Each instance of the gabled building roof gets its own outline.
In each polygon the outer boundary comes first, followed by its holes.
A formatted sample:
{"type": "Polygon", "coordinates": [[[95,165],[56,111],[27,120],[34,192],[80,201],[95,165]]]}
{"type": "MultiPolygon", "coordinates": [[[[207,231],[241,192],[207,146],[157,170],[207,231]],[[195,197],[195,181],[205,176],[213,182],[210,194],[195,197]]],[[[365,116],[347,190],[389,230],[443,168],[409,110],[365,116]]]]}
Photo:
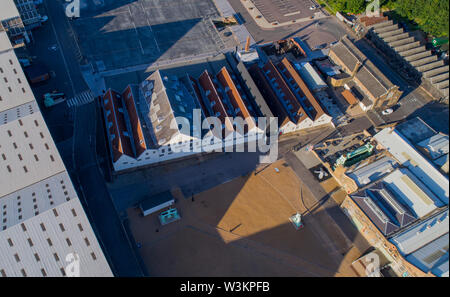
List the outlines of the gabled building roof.
{"type": "Polygon", "coordinates": [[[389,235],[398,230],[399,226],[381,209],[369,195],[365,190],[351,195],[352,198],[355,202],[363,211],[377,227],[385,236],[389,235]]]}
{"type": "Polygon", "coordinates": [[[110,89],[106,93],[103,98],[103,103],[105,111],[105,116],[107,120],[108,124],[108,135],[110,138],[112,152],[113,162],[117,161],[122,155],[126,155],[134,158],[130,137],[126,135],[127,133],[126,124],[124,114],[124,107],[122,104],[122,98],[120,94],[110,89]]]}
{"type": "Polygon", "coordinates": [[[395,86],[371,61],[349,40],[347,36],[343,36],[339,42],[330,49],[330,52],[334,53],[338,57],[339,61],[333,61],[344,67],[347,72],[352,72],[354,69],[358,61],[362,63],[362,65],[356,73],[355,78],[363,85],[370,95],[372,100],[386,94],[388,90],[395,86]]]}
{"type": "Polygon", "coordinates": [[[397,166],[396,161],[388,157],[384,157],[368,165],[361,167],[359,167],[351,172],[346,174],[356,182],[359,187],[364,186],[376,181],[386,174],[393,171],[397,166]]]}
{"type": "Polygon", "coordinates": [[[297,97],[304,109],[308,115],[313,121],[318,119],[325,113],[315,97],[309,89],[307,85],[296,71],[293,66],[287,58],[284,58],[278,65],[278,67],[285,78],[285,80],[290,87],[293,92],[297,97]]]}
{"type": "Polygon", "coordinates": [[[122,95],[129,118],[130,122],[132,135],[133,137],[134,147],[136,151],[136,156],[138,157],[148,148],[147,145],[141,123],[138,113],[136,105],[138,93],[136,86],[129,85],[124,91],[122,95]]]}
{"type": "Polygon", "coordinates": [[[245,134],[256,126],[254,120],[243,101],[229,73],[227,69],[223,67],[216,76],[219,82],[223,88],[228,100],[227,101],[230,106],[230,113],[235,117],[240,117],[246,121],[247,125],[245,128],[245,134]]]}
{"type": "Polygon", "coordinates": [[[287,84],[280,73],[272,62],[269,60],[262,68],[265,76],[269,84],[273,90],[276,95],[277,100],[279,100],[292,122],[297,125],[309,117],[298,101],[296,97],[287,84]]]}
{"type": "Polygon", "coordinates": [[[449,182],[447,177],[445,176],[417,151],[411,143],[400,133],[394,128],[389,127],[384,129],[375,135],[374,138],[377,142],[388,150],[395,158],[401,164],[405,166],[443,202],[448,205],[449,193],[449,182]]]}
{"type": "Polygon", "coordinates": [[[445,155],[449,153],[449,138],[447,135],[441,134],[440,133],[434,135],[427,139],[423,140],[417,144],[419,146],[425,149],[433,160],[434,160],[445,155]]]}
{"type": "Polygon", "coordinates": [[[243,86],[247,89],[250,96],[252,97],[251,100],[253,100],[258,110],[261,114],[261,116],[269,117],[269,118],[274,116],[267,103],[262,95],[260,90],[259,90],[249,72],[243,62],[239,62],[237,65],[237,69],[242,77],[243,82],[243,86]]]}
{"type": "Polygon", "coordinates": [[[399,229],[403,228],[416,220],[416,219],[406,207],[400,203],[390,190],[381,182],[378,182],[351,196],[353,200],[357,203],[366,214],[386,237],[399,229]]]}
{"type": "Polygon", "coordinates": [[[416,251],[438,238],[448,233],[449,231],[449,212],[448,207],[447,209],[417,224],[412,226],[401,233],[394,236],[391,240],[392,243],[396,245],[399,250],[403,255],[407,255],[412,253],[416,251]]]}
{"type": "Polygon", "coordinates": [[[422,218],[436,209],[445,205],[444,203],[437,198],[425,185],[406,168],[399,168],[394,171],[385,177],[383,181],[392,192],[394,192],[399,199],[403,204],[408,206],[411,211],[418,217],[422,218]]]}
{"type": "Polygon", "coordinates": [[[232,122],[230,121],[229,116],[224,106],[215,86],[210,75],[206,69],[198,79],[200,86],[203,90],[208,102],[205,102],[205,104],[209,104],[214,114],[211,116],[217,117],[222,124],[222,128],[223,136],[226,137],[232,132],[234,131],[232,122]]]}
{"type": "Polygon", "coordinates": [[[257,64],[253,64],[249,69],[249,72],[258,88],[265,100],[272,113],[278,118],[278,126],[281,127],[290,122],[290,119],[282,104],[278,99],[276,94],[272,89],[269,83],[263,73],[261,69],[257,64]]]}
{"type": "Polygon", "coordinates": [[[358,98],[357,100],[356,98],[350,90],[345,89],[345,90],[341,92],[341,94],[350,106],[351,105],[358,104],[359,102],[358,98]]]}

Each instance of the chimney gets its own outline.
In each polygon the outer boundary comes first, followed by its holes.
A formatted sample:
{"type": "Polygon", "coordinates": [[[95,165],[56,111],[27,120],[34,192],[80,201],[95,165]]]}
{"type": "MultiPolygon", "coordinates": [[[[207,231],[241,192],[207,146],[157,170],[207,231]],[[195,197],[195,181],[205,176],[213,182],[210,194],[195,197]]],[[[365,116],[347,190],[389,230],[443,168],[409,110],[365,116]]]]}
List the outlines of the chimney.
{"type": "Polygon", "coordinates": [[[358,61],[355,66],[354,70],[353,70],[351,75],[352,79],[354,77],[361,66],[363,64],[359,61],[358,61]]]}
{"type": "Polygon", "coordinates": [[[245,47],[245,52],[248,52],[249,51],[250,43],[250,36],[248,36],[247,39],[245,47]]]}

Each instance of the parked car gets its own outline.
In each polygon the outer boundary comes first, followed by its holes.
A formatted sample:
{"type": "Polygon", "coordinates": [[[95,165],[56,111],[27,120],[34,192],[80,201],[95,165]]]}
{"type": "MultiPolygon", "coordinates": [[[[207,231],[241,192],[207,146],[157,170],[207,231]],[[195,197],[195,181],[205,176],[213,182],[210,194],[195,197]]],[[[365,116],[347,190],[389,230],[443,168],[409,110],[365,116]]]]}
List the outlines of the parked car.
{"type": "Polygon", "coordinates": [[[47,67],[42,64],[34,64],[24,69],[26,76],[31,84],[35,84],[46,81],[50,79],[50,75],[48,70],[47,67]]]}
{"type": "Polygon", "coordinates": [[[44,15],[40,17],[41,24],[42,23],[43,23],[47,21],[48,20],[48,16],[46,15],[44,15]]]}

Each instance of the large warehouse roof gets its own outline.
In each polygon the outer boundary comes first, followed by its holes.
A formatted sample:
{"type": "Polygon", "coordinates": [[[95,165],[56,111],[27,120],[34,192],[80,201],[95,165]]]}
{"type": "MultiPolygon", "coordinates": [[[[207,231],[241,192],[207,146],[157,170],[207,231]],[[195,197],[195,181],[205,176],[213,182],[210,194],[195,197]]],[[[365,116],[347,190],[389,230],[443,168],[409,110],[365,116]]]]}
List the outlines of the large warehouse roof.
{"type": "Polygon", "coordinates": [[[418,224],[393,237],[391,240],[398,248],[403,255],[407,255],[416,251],[436,239],[444,235],[449,232],[449,212],[447,208],[445,211],[441,212],[418,224]]]}
{"type": "Polygon", "coordinates": [[[44,120],[19,63],[5,34],[0,33],[0,75],[4,75],[0,83],[0,205],[1,212],[0,231],[0,276],[63,276],[68,275],[66,259],[78,259],[80,264],[80,276],[112,276],[112,273],[78,198],[72,183],[44,120]]]}
{"type": "Polygon", "coordinates": [[[414,148],[414,147],[403,135],[393,128],[387,127],[374,136],[378,143],[385,147],[402,165],[407,166],[410,171],[423,183],[442,201],[447,205],[449,201],[449,180],[414,148]]]}
{"type": "Polygon", "coordinates": [[[20,15],[14,2],[14,0],[2,0],[0,12],[0,21],[7,20],[12,18],[19,17],[20,15]]]}
{"type": "Polygon", "coordinates": [[[427,187],[406,168],[400,168],[385,177],[383,181],[391,191],[395,193],[398,198],[414,212],[417,217],[423,217],[437,208],[444,206],[444,203],[437,198],[427,187]]]}

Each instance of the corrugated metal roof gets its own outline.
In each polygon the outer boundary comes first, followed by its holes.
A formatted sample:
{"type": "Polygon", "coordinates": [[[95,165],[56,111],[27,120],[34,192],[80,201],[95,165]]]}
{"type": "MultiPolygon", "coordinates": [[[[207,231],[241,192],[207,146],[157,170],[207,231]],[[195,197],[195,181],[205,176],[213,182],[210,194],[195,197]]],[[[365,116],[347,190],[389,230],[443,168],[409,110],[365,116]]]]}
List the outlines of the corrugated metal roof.
{"type": "Polygon", "coordinates": [[[397,166],[396,161],[388,157],[384,157],[380,159],[356,170],[352,172],[347,174],[350,177],[355,180],[355,181],[359,187],[366,185],[379,179],[386,174],[393,171],[397,166]]]}
{"type": "Polygon", "coordinates": [[[2,1],[1,5],[0,14],[0,21],[6,20],[17,17],[20,17],[20,15],[16,6],[14,2],[14,0],[0,0],[2,1]]]}
{"type": "Polygon", "coordinates": [[[62,276],[66,273],[64,269],[66,264],[62,263],[70,253],[76,252],[80,261],[80,276],[112,276],[112,273],[76,194],[75,190],[38,107],[37,103],[14,53],[11,49],[0,52],[0,65],[5,79],[0,82],[0,207],[2,211],[0,226],[0,275],[13,276],[62,276]]]}
{"type": "Polygon", "coordinates": [[[440,133],[434,135],[427,139],[423,140],[417,144],[419,146],[425,149],[429,153],[431,158],[434,160],[444,155],[449,153],[449,138],[447,135],[441,134],[440,133]]]}
{"type": "Polygon", "coordinates": [[[434,240],[444,235],[449,232],[449,211],[447,208],[446,210],[435,215],[409,228],[403,232],[391,238],[391,242],[397,246],[399,250],[403,255],[407,255],[419,249],[434,240]]]}
{"type": "Polygon", "coordinates": [[[319,90],[325,88],[327,88],[327,84],[326,84],[315,70],[310,63],[306,62],[304,62],[300,64],[294,64],[297,70],[308,85],[309,88],[313,90],[319,90]]]}
{"type": "Polygon", "coordinates": [[[449,247],[449,232],[431,242],[407,256],[405,259],[426,273],[433,269],[435,273],[439,273],[438,277],[446,272],[448,273],[448,267],[449,255],[448,251],[449,247]],[[444,266],[446,265],[447,268],[445,272],[444,266]],[[437,272],[440,270],[444,270],[444,271],[437,272]],[[438,268],[435,271],[434,268],[438,268]]]}
{"type": "Polygon", "coordinates": [[[384,178],[383,181],[391,191],[395,193],[400,200],[412,210],[415,215],[420,218],[428,214],[437,208],[444,206],[444,204],[417,178],[406,168],[400,168],[391,173],[384,178]]]}
{"type": "Polygon", "coordinates": [[[404,137],[398,132],[392,128],[385,128],[374,136],[374,139],[388,150],[402,165],[407,166],[409,170],[437,196],[440,200],[446,204],[449,202],[449,180],[414,148],[414,146],[404,137]]]}

